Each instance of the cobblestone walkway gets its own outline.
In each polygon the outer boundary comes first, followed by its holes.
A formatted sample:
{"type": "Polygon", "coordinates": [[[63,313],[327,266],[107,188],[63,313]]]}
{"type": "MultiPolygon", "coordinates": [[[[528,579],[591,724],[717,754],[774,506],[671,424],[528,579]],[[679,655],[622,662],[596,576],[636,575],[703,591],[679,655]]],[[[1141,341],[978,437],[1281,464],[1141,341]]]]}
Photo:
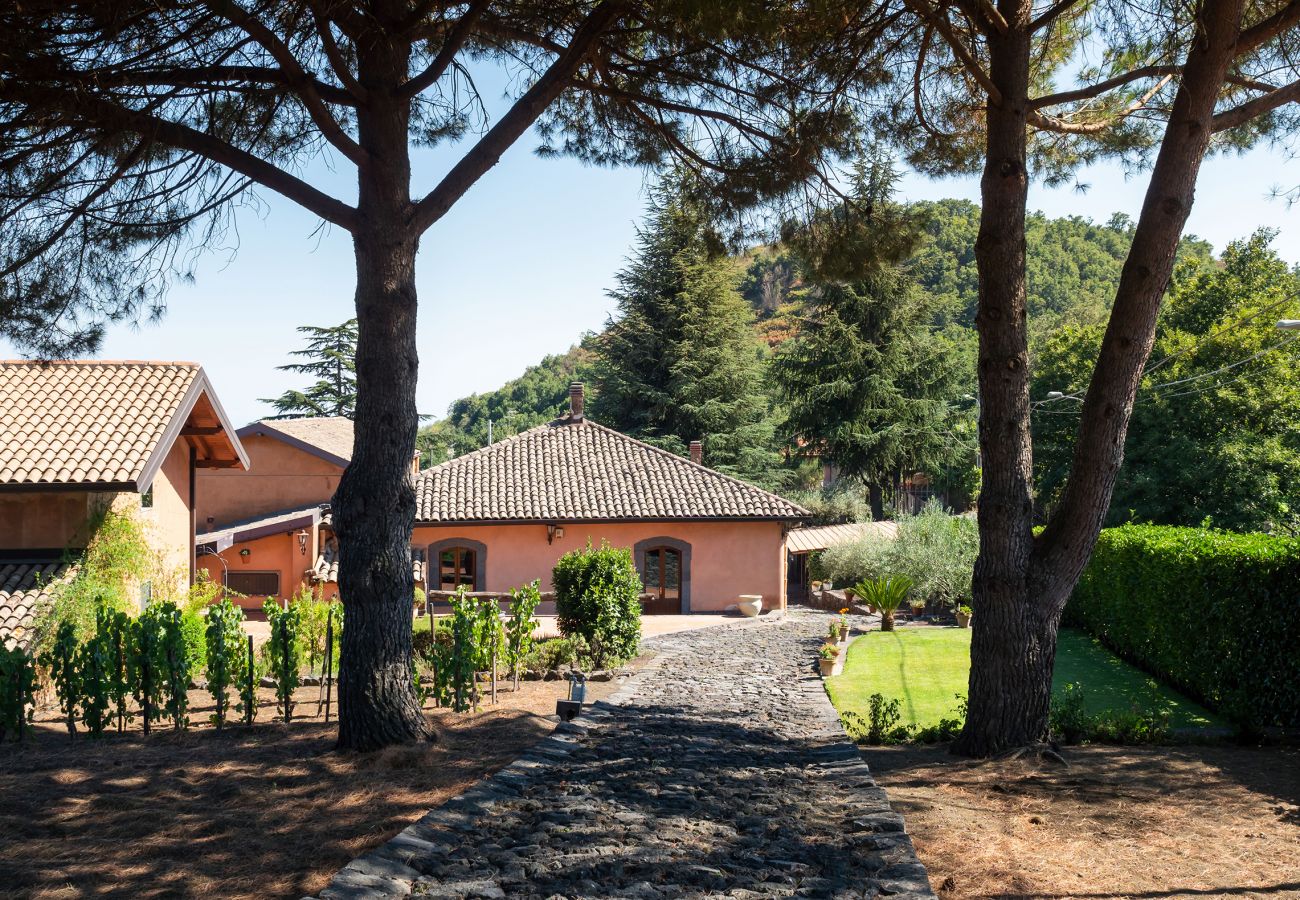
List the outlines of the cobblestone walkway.
{"type": "Polygon", "coordinates": [[[320,898],[416,896],[443,898],[920,897],[934,897],[901,822],[842,730],[811,663],[829,619],[827,615],[799,609],[776,621],[757,621],[666,636],[649,643],[657,658],[610,701],[547,738],[515,763],[430,814],[384,846],[344,868],[320,898]]]}

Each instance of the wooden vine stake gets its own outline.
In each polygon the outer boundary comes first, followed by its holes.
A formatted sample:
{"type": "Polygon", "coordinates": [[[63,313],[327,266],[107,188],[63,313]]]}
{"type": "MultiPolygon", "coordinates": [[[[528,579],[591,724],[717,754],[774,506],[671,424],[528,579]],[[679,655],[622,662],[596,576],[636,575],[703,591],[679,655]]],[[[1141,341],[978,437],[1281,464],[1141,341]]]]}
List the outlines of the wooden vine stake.
{"type": "Polygon", "coordinates": [[[491,704],[497,705],[497,647],[495,641],[491,653],[491,704]]]}
{"type": "MultiPolygon", "coordinates": [[[[288,639],[287,624],[286,618],[280,617],[279,625],[281,644],[281,685],[289,685],[289,673],[291,662],[291,656],[288,639]]],[[[288,726],[291,716],[291,691],[284,690],[283,722],[288,726]]]]}
{"type": "Polygon", "coordinates": [[[333,634],[332,621],[334,607],[332,603],[327,610],[327,615],[325,656],[322,667],[322,677],[321,690],[318,696],[317,716],[321,714],[322,705],[324,710],[324,722],[329,723],[330,713],[333,673],[333,634]]]}
{"type": "Polygon", "coordinates": [[[250,633],[247,639],[247,675],[246,684],[248,701],[245,706],[245,723],[250,725],[254,721],[256,698],[254,684],[255,663],[253,637],[250,633]]]}

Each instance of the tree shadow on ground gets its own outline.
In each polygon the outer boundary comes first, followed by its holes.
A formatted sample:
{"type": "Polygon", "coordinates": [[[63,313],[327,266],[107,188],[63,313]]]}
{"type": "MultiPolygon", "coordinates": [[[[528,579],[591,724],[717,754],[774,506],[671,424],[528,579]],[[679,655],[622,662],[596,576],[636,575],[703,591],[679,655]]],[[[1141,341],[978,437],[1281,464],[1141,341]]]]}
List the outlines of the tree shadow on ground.
{"type": "Polygon", "coordinates": [[[24,745],[0,746],[0,897],[96,895],[126,897],[199,896],[243,897],[298,896],[320,888],[338,868],[511,759],[554,727],[552,722],[531,713],[499,707],[462,720],[440,715],[438,742],[365,754],[334,752],[336,725],[311,722],[230,727],[222,733],[206,730],[115,735],[97,739],[45,733],[24,745]]]}
{"type": "Polygon", "coordinates": [[[869,748],[863,754],[914,832],[924,862],[932,867],[941,896],[982,897],[1140,897],[1280,895],[1300,891],[1300,860],[1288,851],[1300,838],[1300,747],[1245,747],[1218,744],[1157,747],[1068,747],[1063,751],[1069,766],[1035,760],[971,761],[950,756],[946,747],[869,748]]]}

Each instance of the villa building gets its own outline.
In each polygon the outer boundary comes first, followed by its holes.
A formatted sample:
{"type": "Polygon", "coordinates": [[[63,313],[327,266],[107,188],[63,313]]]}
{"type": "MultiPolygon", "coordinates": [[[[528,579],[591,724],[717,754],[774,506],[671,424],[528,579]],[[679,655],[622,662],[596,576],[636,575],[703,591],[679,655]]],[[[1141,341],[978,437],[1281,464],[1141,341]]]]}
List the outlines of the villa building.
{"type": "Polygon", "coordinates": [[[156,589],[185,590],[194,578],[195,492],[201,472],[245,470],[249,460],[203,369],[194,363],[85,361],[49,362],[7,361],[0,366],[0,642],[23,644],[35,614],[93,536],[94,525],[107,510],[138,516],[163,584],[148,579],[139,585],[142,606],[156,589]]]}

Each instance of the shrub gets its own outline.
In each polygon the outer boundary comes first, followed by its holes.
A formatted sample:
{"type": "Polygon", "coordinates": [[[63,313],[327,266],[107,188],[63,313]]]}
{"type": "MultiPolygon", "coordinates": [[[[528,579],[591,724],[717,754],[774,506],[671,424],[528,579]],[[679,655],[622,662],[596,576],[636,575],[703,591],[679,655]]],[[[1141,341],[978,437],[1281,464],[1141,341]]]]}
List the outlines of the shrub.
{"type": "Polygon", "coordinates": [[[641,631],[639,595],[642,587],[628,548],[614,548],[605,543],[594,549],[589,542],[585,549],[571,551],[560,558],[553,571],[558,623],[561,632],[567,636],[581,635],[590,648],[594,664],[599,667],[635,656],[638,651],[641,631]]]}
{"type": "Polygon", "coordinates": [[[559,669],[566,666],[576,666],[583,667],[590,663],[589,649],[580,635],[579,636],[548,638],[536,642],[524,658],[522,668],[527,671],[542,672],[559,669]]]}
{"type": "Polygon", "coordinates": [[[80,646],[78,653],[78,664],[81,693],[82,719],[90,735],[97,737],[102,735],[112,720],[114,650],[110,635],[97,629],[95,634],[80,646]]]}
{"type": "Polygon", "coordinates": [[[207,623],[204,615],[197,611],[182,611],[180,619],[180,628],[185,650],[185,659],[190,672],[201,672],[205,670],[207,662],[207,648],[206,635],[207,623]]]}
{"type": "Polygon", "coordinates": [[[156,659],[165,712],[172,720],[174,729],[181,730],[188,726],[188,692],[191,681],[191,662],[196,651],[193,642],[195,638],[195,626],[185,624],[186,615],[173,601],[162,601],[151,605],[140,615],[140,622],[155,622],[158,642],[156,659]]]}
{"type": "Polygon", "coordinates": [[[53,586],[51,602],[43,605],[33,624],[32,651],[37,656],[50,650],[62,625],[70,624],[77,643],[89,639],[95,632],[97,610],[105,606],[122,611],[138,610],[138,583],[158,574],[156,556],[151,550],[142,525],[133,514],[105,508],[97,512],[86,525],[84,552],[77,558],[68,560],[76,563],[75,573],[66,581],[53,586]]]}
{"type": "Polygon", "coordinates": [[[895,539],[873,536],[832,546],[822,553],[818,566],[822,573],[836,584],[856,584],[861,581],[880,579],[890,575],[905,575],[914,582],[912,596],[935,608],[951,608],[970,595],[974,563],[978,550],[978,528],[974,520],[950,515],[937,501],[930,501],[920,514],[900,516],[897,520],[899,533],[895,539]]]}
{"type": "Polygon", "coordinates": [[[206,666],[208,689],[214,700],[214,711],[212,719],[218,730],[224,727],[229,706],[229,692],[232,686],[238,687],[237,682],[241,669],[241,658],[245,653],[245,633],[242,626],[244,619],[243,609],[226,599],[208,609],[205,634],[206,652],[206,666]]]}
{"type": "Polygon", "coordinates": [[[309,670],[313,673],[324,669],[327,631],[332,609],[335,650],[341,645],[339,639],[343,617],[342,604],[336,601],[327,601],[316,598],[307,587],[302,587],[291,600],[290,605],[299,607],[300,634],[309,670]]]}
{"type": "Polygon", "coordinates": [[[1128,525],[1103,531],[1089,563],[1065,610],[1065,622],[1090,632],[1119,655],[1250,730],[1273,726],[1300,727],[1300,607],[1296,586],[1300,581],[1300,539],[1177,527],[1128,525]]]}
{"type": "Polygon", "coordinates": [[[517,691],[521,666],[533,642],[532,634],[538,623],[533,614],[540,602],[539,582],[535,581],[511,592],[510,614],[505,627],[505,660],[513,677],[514,687],[517,691]]]}
{"type": "Polygon", "coordinates": [[[76,731],[76,721],[81,689],[79,674],[78,645],[73,622],[65,621],[57,627],[52,647],[40,659],[41,664],[48,668],[68,732],[72,736],[76,731]]]}
{"type": "Polygon", "coordinates": [[[0,643],[0,742],[11,732],[19,742],[34,714],[34,694],[36,679],[35,661],[20,647],[7,648],[0,643]]]}
{"type": "Polygon", "coordinates": [[[823,525],[873,521],[873,514],[865,492],[861,487],[845,482],[838,482],[834,485],[808,490],[799,490],[783,492],[788,499],[811,512],[810,524],[823,525]]]}
{"type": "Polygon", "coordinates": [[[1054,738],[1068,744],[1093,743],[1132,745],[1163,743],[1170,738],[1169,713],[1138,710],[1127,712],[1109,710],[1096,714],[1090,714],[1085,711],[1085,701],[1083,687],[1074,683],[1067,683],[1062,694],[1053,698],[1049,719],[1050,731],[1054,738]]]}
{"type": "Polygon", "coordinates": [[[156,615],[151,615],[147,612],[130,623],[127,657],[127,679],[141,713],[143,730],[147,736],[153,723],[161,718],[166,676],[166,656],[163,646],[162,623],[156,615]]]}
{"type": "Polygon", "coordinates": [[[276,693],[285,724],[290,721],[294,704],[292,700],[293,693],[300,684],[300,671],[303,660],[303,649],[301,635],[303,606],[291,604],[284,607],[269,597],[263,605],[270,627],[270,637],[267,644],[270,676],[275,682],[276,693]]]}
{"type": "Polygon", "coordinates": [[[907,741],[910,735],[910,728],[899,724],[901,717],[900,704],[897,699],[886,700],[880,693],[874,693],[868,699],[868,717],[865,721],[858,713],[846,712],[842,717],[845,728],[850,737],[857,742],[875,745],[900,743],[907,741]]]}
{"type": "Polygon", "coordinates": [[[116,713],[117,731],[123,731],[125,724],[133,718],[128,711],[128,701],[132,693],[132,688],[128,663],[131,637],[131,618],[119,610],[101,606],[97,614],[96,634],[108,656],[108,694],[116,713]]]}

